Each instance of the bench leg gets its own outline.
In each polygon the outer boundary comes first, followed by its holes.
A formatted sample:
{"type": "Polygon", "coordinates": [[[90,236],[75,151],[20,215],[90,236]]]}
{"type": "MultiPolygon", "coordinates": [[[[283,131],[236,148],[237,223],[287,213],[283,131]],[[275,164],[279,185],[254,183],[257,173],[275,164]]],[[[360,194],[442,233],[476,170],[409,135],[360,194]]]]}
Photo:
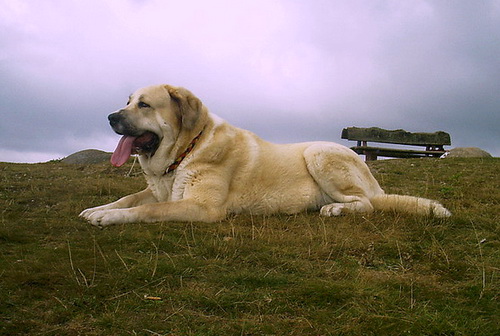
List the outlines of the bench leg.
{"type": "Polygon", "coordinates": [[[365,161],[373,161],[377,160],[377,154],[373,152],[366,152],[364,153],[366,158],[365,157],[365,161]]]}

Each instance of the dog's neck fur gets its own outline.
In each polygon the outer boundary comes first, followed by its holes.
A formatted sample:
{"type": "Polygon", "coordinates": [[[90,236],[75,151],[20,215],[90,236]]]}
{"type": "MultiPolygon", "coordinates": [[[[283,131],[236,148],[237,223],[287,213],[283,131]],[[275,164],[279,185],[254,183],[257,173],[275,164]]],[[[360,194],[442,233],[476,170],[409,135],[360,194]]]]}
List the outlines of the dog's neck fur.
{"type": "Polygon", "coordinates": [[[208,112],[205,106],[203,106],[196,124],[194,128],[190,129],[181,128],[180,132],[175,140],[173,138],[173,143],[167,146],[160,146],[152,157],[148,157],[142,154],[139,158],[143,170],[146,175],[163,176],[170,166],[174,164],[179,157],[184,154],[190,143],[209,127],[208,122],[209,124],[208,112]]]}

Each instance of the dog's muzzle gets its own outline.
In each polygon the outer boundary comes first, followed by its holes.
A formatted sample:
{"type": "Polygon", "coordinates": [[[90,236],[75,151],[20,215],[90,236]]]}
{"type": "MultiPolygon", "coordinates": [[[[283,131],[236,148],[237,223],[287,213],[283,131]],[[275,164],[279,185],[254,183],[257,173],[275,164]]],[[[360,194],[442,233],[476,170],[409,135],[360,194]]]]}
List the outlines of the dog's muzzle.
{"type": "Polygon", "coordinates": [[[121,135],[130,135],[135,136],[139,135],[135,127],[132,126],[127,120],[122,111],[118,111],[120,112],[116,112],[109,115],[108,118],[110,125],[115,132],[121,135]]]}
{"type": "Polygon", "coordinates": [[[122,112],[116,112],[109,115],[108,114],[108,119],[110,123],[111,127],[115,127],[118,123],[120,123],[123,118],[123,115],[120,113],[122,112]]]}
{"type": "Polygon", "coordinates": [[[152,156],[155,154],[160,142],[159,136],[153,132],[145,130],[140,130],[129,122],[125,114],[124,114],[122,110],[111,114],[108,117],[109,122],[113,130],[118,134],[123,136],[113,154],[111,160],[112,164],[118,167],[122,165],[127,161],[131,154],[146,154],[152,156]]]}

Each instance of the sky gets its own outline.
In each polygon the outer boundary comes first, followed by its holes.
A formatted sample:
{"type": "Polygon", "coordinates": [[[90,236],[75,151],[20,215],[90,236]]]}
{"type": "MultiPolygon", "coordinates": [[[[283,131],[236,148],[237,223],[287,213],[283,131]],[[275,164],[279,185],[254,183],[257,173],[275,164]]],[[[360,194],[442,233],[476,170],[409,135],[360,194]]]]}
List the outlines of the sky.
{"type": "Polygon", "coordinates": [[[401,129],[416,132],[447,131],[452,137],[452,147],[478,147],[500,157],[500,0],[404,0],[182,0],[0,0],[0,161],[17,162],[40,162],[62,158],[80,150],[92,148],[113,152],[119,138],[109,127],[106,116],[124,106],[130,94],[140,87],[156,84],[167,84],[186,87],[202,100],[209,110],[236,126],[250,130],[267,140],[279,143],[319,140],[331,141],[353,146],[355,143],[340,139],[342,128],[350,126],[401,129]]]}

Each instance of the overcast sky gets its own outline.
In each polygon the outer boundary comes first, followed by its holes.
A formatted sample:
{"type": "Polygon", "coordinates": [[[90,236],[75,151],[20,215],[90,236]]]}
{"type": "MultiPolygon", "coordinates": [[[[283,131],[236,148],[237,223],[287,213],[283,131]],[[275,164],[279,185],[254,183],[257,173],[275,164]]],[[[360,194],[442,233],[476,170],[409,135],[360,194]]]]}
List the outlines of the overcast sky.
{"type": "Polygon", "coordinates": [[[341,129],[348,126],[377,127],[430,132],[441,130],[451,133],[453,147],[480,147],[500,157],[500,0],[403,0],[181,0],[0,0],[0,161],[35,162],[61,158],[83,149],[93,148],[113,151],[119,138],[108,126],[106,115],[124,106],[130,93],[143,86],[164,83],[186,87],[198,96],[211,111],[235,125],[253,131],[265,139],[281,143],[311,140],[325,140],[355,145],[340,139],[341,129]]]}

